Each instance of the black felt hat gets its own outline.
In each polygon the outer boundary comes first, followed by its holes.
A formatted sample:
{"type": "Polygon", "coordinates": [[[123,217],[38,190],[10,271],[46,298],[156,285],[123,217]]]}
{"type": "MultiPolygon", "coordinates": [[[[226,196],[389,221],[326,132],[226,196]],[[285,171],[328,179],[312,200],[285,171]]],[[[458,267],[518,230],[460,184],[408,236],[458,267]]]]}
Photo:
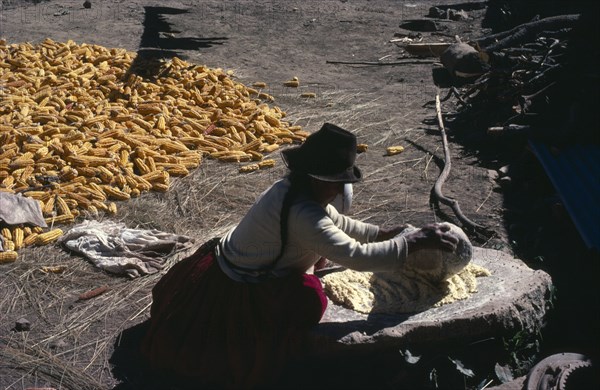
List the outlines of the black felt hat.
{"type": "Polygon", "coordinates": [[[359,168],[354,165],[356,156],[357,143],[356,136],[350,132],[330,123],[325,123],[320,130],[308,136],[302,145],[282,151],[283,160],[291,171],[306,174],[322,181],[352,183],[357,182],[363,177],[359,168]]]}

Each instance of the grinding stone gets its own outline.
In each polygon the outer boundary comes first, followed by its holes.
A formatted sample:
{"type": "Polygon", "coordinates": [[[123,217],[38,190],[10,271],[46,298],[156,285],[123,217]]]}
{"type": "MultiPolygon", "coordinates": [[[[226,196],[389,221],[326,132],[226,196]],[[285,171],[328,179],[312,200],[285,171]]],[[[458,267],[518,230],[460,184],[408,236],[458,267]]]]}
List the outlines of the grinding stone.
{"type": "Polygon", "coordinates": [[[523,329],[533,331],[542,327],[551,294],[552,280],[548,274],[540,270],[533,270],[520,260],[500,251],[474,247],[472,262],[488,269],[493,275],[478,279],[478,292],[467,299],[427,310],[419,313],[393,316],[385,315],[365,315],[336,305],[329,301],[327,310],[313,334],[316,339],[334,341],[339,345],[376,347],[397,346],[413,343],[444,341],[490,337],[506,331],[523,329]]]}

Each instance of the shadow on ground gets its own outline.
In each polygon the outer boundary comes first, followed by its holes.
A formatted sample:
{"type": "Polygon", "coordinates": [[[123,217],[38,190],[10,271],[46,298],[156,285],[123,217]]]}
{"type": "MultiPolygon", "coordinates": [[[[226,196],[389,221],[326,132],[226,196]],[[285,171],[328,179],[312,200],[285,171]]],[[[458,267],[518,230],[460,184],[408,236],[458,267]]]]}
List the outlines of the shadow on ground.
{"type": "Polygon", "coordinates": [[[178,37],[182,32],[174,29],[172,24],[167,20],[166,16],[171,15],[182,15],[188,13],[188,10],[169,7],[160,7],[146,6],[143,11],[145,11],[143,24],[144,28],[139,45],[139,49],[128,73],[132,73],[150,79],[156,77],[161,68],[163,60],[175,57],[185,58],[185,54],[180,51],[190,51],[203,49],[222,44],[229,38],[225,37],[208,37],[204,38],[188,37],[178,37]]]}

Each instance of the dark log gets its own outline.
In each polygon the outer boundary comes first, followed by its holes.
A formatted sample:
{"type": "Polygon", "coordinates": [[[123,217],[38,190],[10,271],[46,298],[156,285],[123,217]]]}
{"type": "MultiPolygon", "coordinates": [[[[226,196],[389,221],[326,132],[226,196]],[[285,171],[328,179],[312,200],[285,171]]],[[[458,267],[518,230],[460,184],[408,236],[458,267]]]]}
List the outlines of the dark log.
{"type": "Polygon", "coordinates": [[[508,47],[515,46],[523,42],[529,41],[536,37],[537,34],[547,30],[558,30],[571,27],[579,20],[580,14],[563,15],[545,18],[540,20],[520,25],[510,30],[496,34],[487,36],[475,41],[483,50],[489,53],[501,50],[508,47]]]}
{"type": "Polygon", "coordinates": [[[520,106],[523,113],[528,113],[530,110],[532,104],[535,99],[542,96],[546,96],[550,89],[551,89],[557,85],[557,82],[553,82],[538,91],[534,93],[529,95],[525,95],[518,97],[518,101],[520,106]]]}
{"type": "Polygon", "coordinates": [[[532,128],[528,125],[521,125],[512,124],[505,126],[489,127],[487,130],[487,134],[491,136],[510,135],[520,135],[527,134],[532,128]]]}

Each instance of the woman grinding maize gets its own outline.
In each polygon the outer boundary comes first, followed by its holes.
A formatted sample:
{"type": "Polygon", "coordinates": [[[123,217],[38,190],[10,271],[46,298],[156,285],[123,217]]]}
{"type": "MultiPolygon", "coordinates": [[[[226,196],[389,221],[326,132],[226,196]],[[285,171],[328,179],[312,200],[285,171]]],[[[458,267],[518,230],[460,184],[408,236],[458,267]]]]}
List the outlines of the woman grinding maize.
{"type": "Polygon", "coordinates": [[[453,251],[458,241],[445,227],[430,225],[403,237],[397,235],[404,227],[384,228],[355,220],[341,214],[330,204],[343,190],[345,184],[361,181],[361,171],[354,165],[357,145],[355,135],[334,125],[326,123],[300,146],[282,151],[283,158],[290,171],[287,177],[275,183],[261,195],[238,225],[221,238],[209,241],[193,255],[177,263],[154,287],[150,326],[141,350],[153,367],[186,377],[219,382],[228,387],[249,387],[273,379],[283,360],[286,342],[294,335],[318,324],[325,310],[327,302],[320,281],[311,271],[322,256],[348,268],[360,271],[392,271],[401,267],[409,252],[427,247],[453,251]]]}

